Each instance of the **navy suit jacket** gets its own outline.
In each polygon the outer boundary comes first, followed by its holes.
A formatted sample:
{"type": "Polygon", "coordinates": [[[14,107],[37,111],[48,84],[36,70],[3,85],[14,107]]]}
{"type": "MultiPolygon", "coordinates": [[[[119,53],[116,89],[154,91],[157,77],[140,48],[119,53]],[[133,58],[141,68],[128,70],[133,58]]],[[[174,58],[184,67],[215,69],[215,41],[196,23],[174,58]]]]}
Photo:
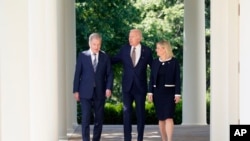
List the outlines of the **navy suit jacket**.
{"type": "Polygon", "coordinates": [[[133,83],[133,81],[137,85],[139,93],[141,93],[146,94],[147,92],[148,87],[147,78],[147,66],[150,65],[150,67],[153,59],[152,56],[152,51],[150,48],[143,45],[141,45],[141,55],[137,64],[134,68],[130,54],[131,50],[131,46],[129,45],[125,45],[123,46],[122,46],[118,54],[112,58],[112,64],[116,63],[121,62],[123,66],[122,84],[122,88],[123,92],[129,92],[133,83]]]}
{"type": "Polygon", "coordinates": [[[89,50],[79,53],[77,61],[75,70],[74,81],[73,92],[79,92],[81,98],[91,99],[93,94],[94,87],[95,85],[97,97],[95,98],[105,99],[105,93],[106,89],[108,89],[112,90],[113,84],[113,74],[110,59],[108,55],[101,51],[100,50],[99,55],[98,62],[96,72],[94,72],[94,70],[91,59],[91,54],[89,50]]]}
{"type": "MultiPolygon", "coordinates": [[[[167,65],[166,70],[166,75],[165,82],[164,86],[167,87],[174,87],[175,89],[175,94],[181,94],[181,86],[180,71],[180,67],[177,59],[176,58],[172,58],[172,59],[166,62],[165,65],[167,65]]],[[[153,61],[152,66],[150,78],[149,87],[149,92],[154,93],[154,88],[157,87],[157,77],[159,69],[162,64],[159,60],[159,58],[158,58],[153,61]]]]}

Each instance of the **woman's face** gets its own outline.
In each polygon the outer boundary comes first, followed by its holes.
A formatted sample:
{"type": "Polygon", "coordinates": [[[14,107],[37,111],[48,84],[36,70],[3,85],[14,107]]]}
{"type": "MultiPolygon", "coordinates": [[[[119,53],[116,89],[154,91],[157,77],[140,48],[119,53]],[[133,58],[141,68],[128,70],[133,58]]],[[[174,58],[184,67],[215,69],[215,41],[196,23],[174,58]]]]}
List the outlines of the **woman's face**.
{"type": "Polygon", "coordinates": [[[158,57],[161,57],[166,55],[166,50],[162,45],[158,44],[156,46],[156,52],[158,57]]]}

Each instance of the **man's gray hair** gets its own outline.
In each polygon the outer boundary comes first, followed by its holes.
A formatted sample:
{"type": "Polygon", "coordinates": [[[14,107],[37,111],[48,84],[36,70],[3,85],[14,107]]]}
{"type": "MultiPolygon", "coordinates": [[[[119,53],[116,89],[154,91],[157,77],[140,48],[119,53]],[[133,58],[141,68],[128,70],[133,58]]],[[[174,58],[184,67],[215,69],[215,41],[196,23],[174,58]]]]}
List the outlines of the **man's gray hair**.
{"type": "Polygon", "coordinates": [[[102,36],[98,33],[92,33],[89,37],[89,43],[94,39],[98,39],[102,40],[102,36]]]}

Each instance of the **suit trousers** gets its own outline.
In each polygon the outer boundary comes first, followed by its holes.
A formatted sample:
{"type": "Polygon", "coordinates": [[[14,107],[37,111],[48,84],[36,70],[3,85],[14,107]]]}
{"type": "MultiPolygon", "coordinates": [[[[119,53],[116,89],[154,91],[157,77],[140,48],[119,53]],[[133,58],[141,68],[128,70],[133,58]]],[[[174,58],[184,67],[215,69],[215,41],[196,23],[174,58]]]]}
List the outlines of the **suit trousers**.
{"type": "Polygon", "coordinates": [[[137,122],[137,131],[138,135],[137,137],[137,141],[143,141],[144,130],[145,122],[145,107],[146,93],[142,93],[138,91],[138,87],[137,87],[134,82],[131,89],[129,92],[123,92],[123,114],[124,132],[124,141],[131,141],[132,139],[132,134],[131,136],[132,128],[132,118],[131,118],[133,110],[133,102],[135,102],[135,106],[137,122]]]}
{"type": "Polygon", "coordinates": [[[105,99],[96,97],[96,93],[94,89],[93,97],[90,99],[80,99],[81,104],[82,120],[82,124],[81,122],[82,128],[82,140],[85,141],[90,141],[90,127],[92,114],[92,110],[93,108],[94,116],[94,126],[93,137],[92,141],[100,141],[102,131],[104,114],[104,109],[105,99]]]}

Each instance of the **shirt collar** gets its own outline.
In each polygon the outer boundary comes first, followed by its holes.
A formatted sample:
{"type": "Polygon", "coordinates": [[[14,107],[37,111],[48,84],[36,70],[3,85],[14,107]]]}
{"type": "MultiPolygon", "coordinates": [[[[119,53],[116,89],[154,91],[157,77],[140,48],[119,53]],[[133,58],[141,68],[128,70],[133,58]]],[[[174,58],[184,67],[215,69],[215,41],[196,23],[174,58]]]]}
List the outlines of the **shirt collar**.
{"type": "MultiPolygon", "coordinates": [[[[95,55],[94,54],[90,48],[89,50],[91,55],[95,55]]],[[[95,53],[97,55],[100,53],[97,53],[99,52],[95,53]]]]}
{"type": "Polygon", "coordinates": [[[135,46],[133,46],[131,47],[141,48],[141,44],[139,44],[135,46]]]}

